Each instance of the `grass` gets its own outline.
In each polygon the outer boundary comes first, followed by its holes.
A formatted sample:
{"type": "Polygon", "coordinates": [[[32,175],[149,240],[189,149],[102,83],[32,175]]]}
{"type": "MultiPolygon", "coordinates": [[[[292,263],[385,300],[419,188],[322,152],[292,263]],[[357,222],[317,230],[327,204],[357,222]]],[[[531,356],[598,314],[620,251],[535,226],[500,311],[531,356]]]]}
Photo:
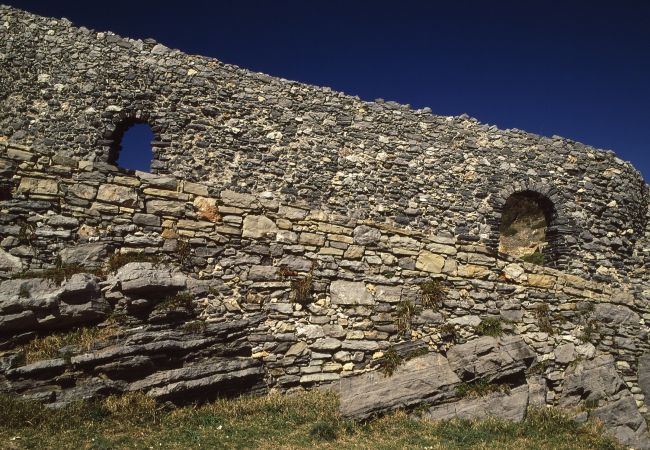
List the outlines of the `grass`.
{"type": "Polygon", "coordinates": [[[411,329],[411,321],[412,317],[416,314],[416,308],[414,304],[409,300],[404,300],[399,302],[396,309],[396,323],[399,331],[407,331],[411,329]]]}
{"type": "Polygon", "coordinates": [[[291,280],[291,289],[294,294],[294,300],[295,302],[303,305],[307,304],[312,300],[313,284],[313,280],[312,275],[308,275],[301,278],[291,280]]]}
{"type": "Polygon", "coordinates": [[[79,352],[88,352],[98,343],[103,342],[117,335],[118,331],[114,324],[104,327],[87,327],[75,329],[67,332],[55,333],[42,337],[38,337],[19,347],[24,353],[24,358],[25,364],[30,364],[37,361],[70,356],[69,352],[62,352],[62,349],[73,347],[79,352]]]}
{"type": "MultiPolygon", "coordinates": [[[[68,280],[73,275],[79,273],[90,273],[102,277],[103,275],[100,271],[94,270],[84,266],[75,264],[66,264],[62,265],[58,265],[55,267],[47,269],[22,272],[12,277],[15,279],[41,278],[52,281],[57,284],[61,284],[64,280],[68,280]]],[[[20,294],[24,294],[22,291],[20,294]]]]}
{"type": "Polygon", "coordinates": [[[461,383],[456,389],[457,395],[462,398],[471,397],[481,397],[496,392],[507,393],[511,392],[509,386],[504,384],[491,383],[483,379],[470,383],[461,383]]]}
{"type": "Polygon", "coordinates": [[[128,253],[124,254],[120,253],[115,253],[109,258],[108,263],[108,272],[114,272],[123,266],[129,263],[134,262],[151,262],[157,265],[160,261],[159,256],[142,253],[128,253]]]}
{"type": "Polygon", "coordinates": [[[171,296],[166,297],[155,306],[154,309],[160,311],[168,311],[173,310],[179,308],[184,308],[190,310],[194,307],[192,303],[194,297],[187,291],[183,291],[171,296]]]}
{"type": "Polygon", "coordinates": [[[534,313],[538,323],[539,331],[547,333],[550,335],[554,335],[554,329],[552,325],[549,306],[545,303],[537,305],[534,313]]]}
{"type": "Polygon", "coordinates": [[[480,324],[475,328],[479,335],[497,337],[504,334],[502,321],[498,318],[493,318],[492,317],[481,320],[480,324]]]}
{"type": "Polygon", "coordinates": [[[597,423],[578,424],[556,409],[531,410],[526,420],[519,424],[491,419],[480,421],[457,420],[437,422],[416,419],[400,411],[361,424],[342,418],[338,412],[337,396],[328,392],[315,391],[291,396],[272,395],[254,398],[248,397],[232,400],[220,400],[200,406],[192,406],[167,411],[142,394],[131,394],[99,401],[73,404],[61,409],[51,410],[5,396],[0,396],[0,448],[115,449],[150,448],[162,449],[207,448],[228,449],[232,448],[287,449],[317,448],[322,449],[391,449],[404,448],[453,449],[576,449],[624,449],[602,433],[597,423]]]}
{"type": "Polygon", "coordinates": [[[436,280],[430,280],[420,284],[422,304],[423,307],[428,308],[433,308],[437,309],[444,300],[445,298],[445,288],[440,281],[436,280]]]}
{"type": "Polygon", "coordinates": [[[535,250],[532,254],[524,255],[521,259],[526,262],[538,265],[540,265],[540,266],[544,264],[544,255],[539,250],[535,250]]]}

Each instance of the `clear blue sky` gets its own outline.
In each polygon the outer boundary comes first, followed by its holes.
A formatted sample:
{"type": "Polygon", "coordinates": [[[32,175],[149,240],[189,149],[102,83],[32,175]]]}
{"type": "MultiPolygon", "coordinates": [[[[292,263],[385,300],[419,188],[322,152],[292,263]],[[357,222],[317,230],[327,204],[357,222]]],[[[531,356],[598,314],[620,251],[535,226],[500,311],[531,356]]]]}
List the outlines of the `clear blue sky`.
{"type": "Polygon", "coordinates": [[[650,2],[643,0],[565,1],[414,1],[264,0],[155,2],[114,0],[109,2],[1,0],[6,3],[46,16],[66,17],[79,25],[136,38],[152,37],[168,46],[190,53],[206,55],[256,71],[333,88],[369,100],[381,98],[420,107],[429,106],[435,114],[454,115],[465,113],[501,128],[518,128],[548,136],[556,134],[602,148],[614,150],[621,158],[632,162],[650,181],[650,2]]]}

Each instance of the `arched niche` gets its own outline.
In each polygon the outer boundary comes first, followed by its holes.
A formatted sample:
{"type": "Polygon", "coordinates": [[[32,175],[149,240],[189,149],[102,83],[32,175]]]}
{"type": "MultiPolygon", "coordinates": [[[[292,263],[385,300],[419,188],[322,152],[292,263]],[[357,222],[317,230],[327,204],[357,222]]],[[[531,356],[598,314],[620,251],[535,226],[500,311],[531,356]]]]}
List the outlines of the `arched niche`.
{"type": "Polygon", "coordinates": [[[495,253],[523,259],[532,262],[555,268],[567,268],[568,256],[567,238],[571,233],[569,222],[564,212],[562,196],[552,187],[530,182],[516,183],[493,196],[492,203],[494,213],[490,221],[492,231],[487,244],[495,253]],[[518,252],[508,252],[503,243],[522,231],[521,240],[523,244],[518,252]],[[525,242],[528,238],[530,245],[527,253],[532,256],[524,258],[525,242]],[[517,217],[522,218],[517,224],[517,217]],[[540,251],[535,255],[535,250],[540,251]]]}

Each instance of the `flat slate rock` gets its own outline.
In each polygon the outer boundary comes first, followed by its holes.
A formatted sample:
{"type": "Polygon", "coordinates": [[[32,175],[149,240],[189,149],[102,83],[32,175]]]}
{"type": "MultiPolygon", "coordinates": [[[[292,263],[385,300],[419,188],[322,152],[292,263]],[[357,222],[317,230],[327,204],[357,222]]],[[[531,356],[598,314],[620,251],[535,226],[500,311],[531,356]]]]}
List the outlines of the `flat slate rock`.
{"type": "Polygon", "coordinates": [[[479,397],[474,397],[464,398],[458,401],[434,406],[424,413],[423,417],[433,420],[448,420],[453,418],[472,419],[482,419],[490,417],[517,422],[521,422],[525,417],[529,401],[529,390],[527,385],[523,385],[512,389],[508,392],[498,392],[479,397]]]}
{"type": "Polygon", "coordinates": [[[524,341],[520,336],[505,336],[497,338],[485,336],[466,343],[452,347],[447,354],[451,368],[463,381],[470,381],[483,378],[493,381],[508,377],[514,374],[523,373],[536,359],[536,354],[524,341]]]}
{"type": "Polygon", "coordinates": [[[460,379],[451,369],[446,358],[436,353],[431,353],[407,361],[395,371],[392,376],[385,376],[382,372],[374,371],[352,377],[343,378],[336,386],[340,396],[340,410],[344,416],[357,419],[363,419],[392,410],[400,408],[407,408],[425,402],[439,402],[452,398],[455,393],[456,386],[460,383],[460,379]]]}

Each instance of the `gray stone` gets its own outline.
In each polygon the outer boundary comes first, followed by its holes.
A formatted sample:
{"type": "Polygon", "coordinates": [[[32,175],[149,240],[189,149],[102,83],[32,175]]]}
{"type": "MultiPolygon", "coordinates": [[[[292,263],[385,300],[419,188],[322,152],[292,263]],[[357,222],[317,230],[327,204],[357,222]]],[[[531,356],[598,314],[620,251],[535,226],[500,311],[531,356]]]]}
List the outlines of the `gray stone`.
{"type": "Polygon", "coordinates": [[[590,417],[595,417],[601,420],[607,430],[623,444],[631,448],[638,449],[650,449],[650,439],[648,436],[648,427],[643,417],[639,412],[637,408],[633,397],[628,394],[617,400],[608,403],[595,409],[590,412],[590,417]]]}
{"type": "Polygon", "coordinates": [[[374,228],[364,225],[360,225],[354,229],[353,234],[354,243],[365,246],[377,244],[381,237],[381,233],[378,229],[374,228]]]}
{"type": "Polygon", "coordinates": [[[278,230],[277,226],[272,220],[265,216],[249,215],[244,218],[242,236],[257,239],[264,237],[274,237],[278,230]]]}
{"type": "Polygon", "coordinates": [[[148,293],[166,291],[177,291],[186,287],[186,276],[181,273],[175,272],[171,269],[162,269],[156,268],[151,262],[133,262],[122,266],[117,272],[114,279],[119,282],[122,290],[128,293],[148,293]]]}
{"type": "Polygon", "coordinates": [[[249,273],[248,278],[253,281],[270,281],[278,279],[279,275],[279,268],[272,266],[266,266],[254,265],[249,269],[249,273]]]}
{"type": "Polygon", "coordinates": [[[79,265],[87,267],[99,267],[105,264],[108,259],[108,246],[104,243],[88,243],[84,244],[80,244],[62,249],[59,254],[61,258],[62,263],[69,265],[79,265]]]}
{"type": "Polygon", "coordinates": [[[575,360],[576,357],[575,346],[573,343],[568,343],[557,346],[554,351],[556,362],[562,364],[567,364],[575,360]]]}
{"type": "Polygon", "coordinates": [[[366,287],[365,282],[354,282],[342,280],[335,280],[330,285],[330,297],[332,305],[371,305],[375,303],[374,299],[366,287]]]}
{"type": "Polygon", "coordinates": [[[610,355],[600,355],[591,360],[581,361],[577,364],[568,368],[565,373],[565,379],[559,403],[562,406],[573,406],[577,405],[582,401],[593,402],[603,399],[610,399],[625,388],[625,384],[617,372],[614,363],[614,358],[610,355]]]}
{"type": "Polygon", "coordinates": [[[523,340],[520,336],[505,336],[498,338],[484,336],[466,343],[452,347],[447,354],[450,366],[463,381],[471,381],[477,379],[485,379],[493,381],[508,377],[515,374],[524,372],[536,360],[536,354],[523,340]]]}
{"type": "Polygon", "coordinates": [[[455,388],[461,381],[450,368],[446,358],[435,353],[430,354],[408,360],[402,365],[389,377],[378,371],[370,372],[360,375],[343,378],[339,383],[337,389],[340,396],[340,409],[343,416],[359,419],[369,418],[374,415],[397,409],[414,407],[420,404],[435,403],[450,399],[455,395],[455,388]]]}
{"type": "Polygon", "coordinates": [[[484,419],[489,417],[516,422],[521,422],[525,417],[529,401],[529,393],[527,384],[513,388],[508,392],[498,392],[492,393],[479,397],[472,397],[466,398],[453,402],[435,406],[430,408],[422,417],[432,420],[449,420],[454,418],[469,419],[484,419]]]}
{"type": "Polygon", "coordinates": [[[22,261],[19,257],[12,255],[4,250],[0,248],[0,271],[12,273],[21,271],[23,269],[23,265],[22,261]]]}
{"type": "Polygon", "coordinates": [[[645,396],[645,404],[650,407],[650,352],[646,352],[639,357],[638,364],[638,383],[645,396]]]}

